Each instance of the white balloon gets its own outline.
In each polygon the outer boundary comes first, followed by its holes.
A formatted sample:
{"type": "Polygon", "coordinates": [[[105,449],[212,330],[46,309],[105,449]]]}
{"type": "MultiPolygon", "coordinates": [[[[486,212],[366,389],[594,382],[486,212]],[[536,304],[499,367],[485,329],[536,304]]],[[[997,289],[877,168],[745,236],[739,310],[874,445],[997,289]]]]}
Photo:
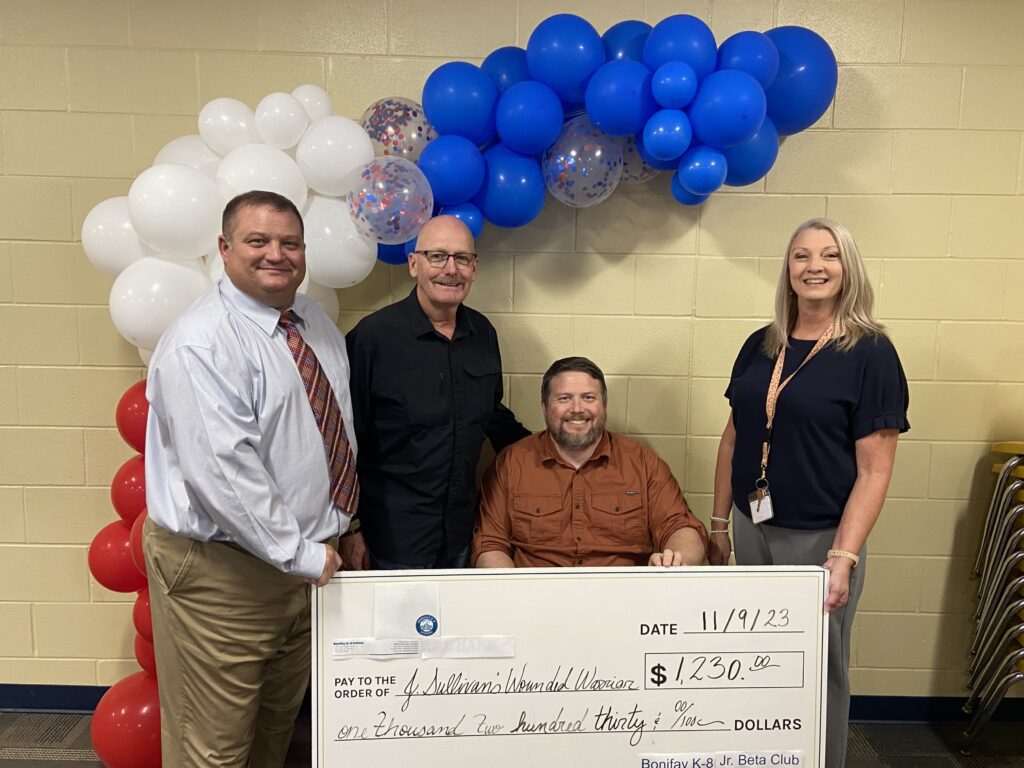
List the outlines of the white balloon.
{"type": "Polygon", "coordinates": [[[110,293],[110,311],[115,327],[128,342],[143,349],[155,349],[159,338],[175,319],[207,289],[209,283],[199,260],[190,263],[172,262],[147,256],[128,266],[115,280],[110,293]]]}
{"type": "Polygon", "coordinates": [[[149,254],[149,252],[139,238],[131,223],[127,196],[109,198],[96,205],[86,217],[83,223],[81,236],[83,248],[87,257],[94,266],[109,274],[117,276],[128,265],[149,254]]]}
{"type": "Polygon", "coordinates": [[[348,178],[353,171],[372,160],[375,154],[372,141],[360,125],[354,121],[340,116],[329,116],[312,124],[298,144],[296,155],[296,161],[310,188],[323,195],[338,196],[346,193],[356,180],[348,178]]]}
{"type": "Polygon", "coordinates": [[[340,303],[336,290],[332,288],[314,282],[310,282],[303,293],[316,302],[330,319],[336,324],[340,316],[340,303]]]}
{"type": "Polygon", "coordinates": [[[300,102],[293,95],[275,91],[262,99],[255,110],[255,125],[257,133],[263,142],[279,149],[286,150],[295,146],[301,138],[310,123],[309,116],[300,102]]]}
{"type": "Polygon", "coordinates": [[[217,172],[217,178],[225,182],[238,194],[254,190],[260,190],[276,192],[288,198],[300,209],[305,204],[308,192],[305,180],[294,160],[281,150],[264,144],[249,144],[233,150],[222,160],[217,172]]]}
{"type": "Polygon", "coordinates": [[[224,264],[223,259],[218,252],[204,257],[204,261],[206,266],[206,273],[211,283],[216,283],[224,276],[224,264]]]}
{"type": "Polygon", "coordinates": [[[316,121],[333,114],[333,105],[330,97],[322,87],[312,84],[303,84],[293,90],[291,95],[295,97],[303,106],[311,121],[316,121]]]}
{"type": "Polygon", "coordinates": [[[153,164],[174,163],[190,166],[211,177],[215,175],[220,159],[203,141],[199,135],[188,135],[174,139],[161,149],[154,160],[153,164]]]}
{"type": "Polygon", "coordinates": [[[145,349],[141,347],[137,349],[141,362],[142,360],[143,365],[148,366],[152,357],[154,350],[145,349]]]}
{"type": "Polygon", "coordinates": [[[143,171],[131,185],[128,195],[128,206],[132,224],[142,241],[164,257],[174,259],[195,259],[204,254],[219,232],[221,215],[224,205],[220,190],[215,181],[192,167],[168,163],[157,165],[143,171]]]}
{"type": "Polygon", "coordinates": [[[198,119],[199,133],[206,145],[218,155],[223,156],[235,148],[259,141],[255,128],[255,116],[253,110],[242,102],[231,98],[218,98],[211,101],[202,108],[198,119]]]}
{"type": "Polygon", "coordinates": [[[304,216],[307,272],[313,281],[332,288],[345,288],[360,282],[367,277],[376,262],[377,242],[359,232],[355,226],[344,202],[329,197],[313,196],[304,216]]]}

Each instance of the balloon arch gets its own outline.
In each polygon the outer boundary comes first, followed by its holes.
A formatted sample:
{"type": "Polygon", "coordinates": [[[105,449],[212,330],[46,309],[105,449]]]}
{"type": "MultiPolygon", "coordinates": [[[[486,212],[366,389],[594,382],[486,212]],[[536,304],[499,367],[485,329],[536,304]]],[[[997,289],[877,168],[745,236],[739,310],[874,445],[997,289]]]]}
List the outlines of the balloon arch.
{"type": "MultiPolygon", "coordinates": [[[[524,227],[540,213],[548,196],[577,209],[601,204],[621,184],[641,183],[668,170],[671,194],[681,206],[698,206],[723,185],[746,186],[764,177],[778,158],[780,138],[810,127],[825,113],[834,97],[838,71],[833,51],[815,31],[793,26],[737,33],[718,45],[706,23],[690,15],[672,15],[653,26],[637,20],[622,21],[600,35],[588,21],[567,13],[541,21],[525,46],[495,49],[479,66],[464,62],[443,63],[426,79],[420,104],[397,96],[372,103],[358,122],[334,114],[329,94],[315,84],[267,95],[254,110],[236,99],[218,97],[199,113],[198,134],[177,138],[165,146],[124,196],[102,201],[85,217],[82,246],[92,264],[116,277],[109,297],[113,325],[147,363],[163,331],[223,273],[217,247],[221,211],[229,198],[252,189],[273,190],[291,199],[304,215],[308,277],[301,288],[337,322],[339,306],[336,290],[363,281],[377,261],[404,263],[418,230],[433,215],[444,212],[461,218],[478,238],[485,225],[524,227]]],[[[89,549],[89,568],[99,584],[119,592],[138,592],[134,612],[136,658],[143,670],[115,684],[98,704],[92,727],[94,748],[107,768],[159,766],[159,714],[147,582],[141,552],[141,527],[145,517],[144,439],[147,410],[143,381],[125,391],[116,412],[117,429],[137,453],[114,476],[110,498],[120,518],[99,530],[89,549]]]]}

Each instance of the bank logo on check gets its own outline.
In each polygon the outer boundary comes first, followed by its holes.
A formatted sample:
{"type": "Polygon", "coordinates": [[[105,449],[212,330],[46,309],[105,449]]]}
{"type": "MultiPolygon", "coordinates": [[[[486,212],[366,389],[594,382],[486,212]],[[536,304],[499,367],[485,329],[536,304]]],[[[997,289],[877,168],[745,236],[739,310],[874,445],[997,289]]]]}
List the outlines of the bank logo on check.
{"type": "Polygon", "coordinates": [[[425,636],[431,636],[437,631],[438,623],[436,617],[426,614],[419,617],[416,621],[416,629],[419,634],[425,636]]]}

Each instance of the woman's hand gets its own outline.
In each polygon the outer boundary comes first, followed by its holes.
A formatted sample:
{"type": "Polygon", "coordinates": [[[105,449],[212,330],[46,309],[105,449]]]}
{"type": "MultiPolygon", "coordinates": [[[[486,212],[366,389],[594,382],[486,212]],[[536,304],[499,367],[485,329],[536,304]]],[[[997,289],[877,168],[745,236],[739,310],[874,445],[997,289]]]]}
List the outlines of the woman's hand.
{"type": "Polygon", "coordinates": [[[849,597],[850,585],[850,575],[853,565],[852,561],[844,557],[835,557],[827,559],[822,566],[830,572],[828,593],[824,602],[824,609],[827,613],[831,613],[846,605],[849,597]]]}
{"type": "Polygon", "coordinates": [[[716,531],[709,532],[709,543],[708,558],[709,564],[713,566],[729,564],[732,549],[731,544],[731,540],[727,529],[720,532],[716,531]]]}

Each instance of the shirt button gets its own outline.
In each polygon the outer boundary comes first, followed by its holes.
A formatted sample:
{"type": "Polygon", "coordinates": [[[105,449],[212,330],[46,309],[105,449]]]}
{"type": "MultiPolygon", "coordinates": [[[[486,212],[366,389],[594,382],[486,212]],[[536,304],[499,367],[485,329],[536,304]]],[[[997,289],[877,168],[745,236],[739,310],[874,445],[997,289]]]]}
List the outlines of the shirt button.
{"type": "Polygon", "coordinates": [[[577,503],[575,506],[576,509],[580,509],[581,508],[581,504],[577,503]]]}

